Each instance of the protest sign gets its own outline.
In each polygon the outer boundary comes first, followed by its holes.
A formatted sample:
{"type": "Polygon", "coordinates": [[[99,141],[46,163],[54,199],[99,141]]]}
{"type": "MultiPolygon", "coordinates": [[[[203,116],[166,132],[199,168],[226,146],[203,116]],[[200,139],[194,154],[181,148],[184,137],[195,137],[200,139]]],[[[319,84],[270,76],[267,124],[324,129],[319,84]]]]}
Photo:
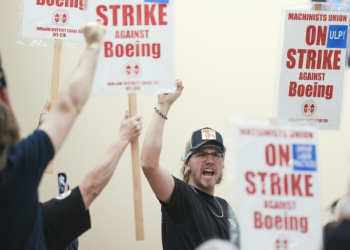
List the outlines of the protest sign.
{"type": "Polygon", "coordinates": [[[241,250],[259,249],[278,250],[311,249],[322,249],[322,226],[321,222],[319,170],[317,159],[317,131],[313,127],[269,125],[237,125],[236,130],[236,142],[239,190],[239,206],[241,237],[241,250]]]}
{"type": "Polygon", "coordinates": [[[84,38],[81,29],[84,22],[84,11],[87,6],[87,0],[25,0],[24,2],[23,11],[22,36],[30,38],[46,38],[68,40],[79,40],[83,41],[84,38]]]}
{"type": "MultiPolygon", "coordinates": [[[[20,34],[23,38],[28,38],[30,42],[29,45],[46,45],[40,40],[36,40],[42,38],[54,39],[54,52],[52,73],[50,102],[51,100],[50,108],[52,109],[56,104],[58,97],[61,52],[62,48],[62,40],[84,40],[82,32],[82,26],[84,22],[84,11],[87,7],[87,0],[26,0],[24,1],[20,0],[20,9],[23,8],[19,14],[20,20],[19,26],[20,34]]],[[[45,173],[53,174],[53,161],[51,161],[45,171],[45,173]]],[[[18,42],[23,43],[21,37],[18,42]]]]}
{"type": "Polygon", "coordinates": [[[285,17],[285,24],[281,67],[278,98],[278,109],[277,114],[278,118],[286,119],[290,122],[300,124],[318,124],[319,129],[325,129],[334,130],[339,129],[341,117],[344,79],[344,72],[346,65],[348,42],[348,34],[349,12],[287,10],[285,17]]]}
{"type": "Polygon", "coordinates": [[[98,21],[105,25],[107,29],[104,39],[104,44],[99,56],[99,61],[92,90],[93,94],[153,93],[162,92],[174,92],[174,66],[173,21],[173,4],[170,0],[168,4],[156,3],[165,1],[150,1],[146,2],[142,0],[127,1],[119,0],[90,0],[88,9],[87,10],[88,20],[94,21],[98,21]]]}
{"type": "Polygon", "coordinates": [[[83,10],[85,10],[87,6],[87,0],[26,0],[24,3],[23,12],[22,37],[40,38],[53,38],[65,40],[84,40],[81,29],[84,22],[84,15],[83,10]]]}
{"type": "MultiPolygon", "coordinates": [[[[172,1],[166,0],[135,0],[131,1],[119,0],[89,0],[89,7],[86,12],[87,20],[100,22],[107,27],[102,50],[99,56],[99,62],[96,70],[92,92],[94,94],[129,94],[129,110],[131,115],[136,115],[136,93],[145,93],[173,92],[177,89],[174,86],[174,60],[173,37],[173,6],[172,1]]],[[[135,218],[136,240],[144,240],[142,205],[141,184],[138,140],[131,143],[132,155],[132,160],[135,214],[135,218]]]]}

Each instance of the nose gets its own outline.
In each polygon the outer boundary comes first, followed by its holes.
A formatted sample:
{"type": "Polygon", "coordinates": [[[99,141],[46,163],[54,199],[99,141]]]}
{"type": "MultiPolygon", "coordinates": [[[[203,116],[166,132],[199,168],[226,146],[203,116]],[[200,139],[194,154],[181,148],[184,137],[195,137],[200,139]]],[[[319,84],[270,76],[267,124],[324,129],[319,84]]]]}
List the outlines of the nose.
{"type": "Polygon", "coordinates": [[[212,157],[214,157],[210,154],[209,154],[207,159],[206,162],[214,163],[212,162],[214,162],[212,157]]]}

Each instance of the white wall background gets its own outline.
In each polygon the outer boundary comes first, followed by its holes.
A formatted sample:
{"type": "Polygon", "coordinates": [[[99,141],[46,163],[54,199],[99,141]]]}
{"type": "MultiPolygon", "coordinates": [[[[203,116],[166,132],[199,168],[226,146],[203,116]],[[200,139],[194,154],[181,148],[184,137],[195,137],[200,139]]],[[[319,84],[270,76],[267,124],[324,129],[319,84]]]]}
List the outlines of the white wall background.
{"type": "MultiPolygon", "coordinates": [[[[176,0],[175,15],[176,76],[184,81],[185,88],[183,94],[171,109],[165,130],[163,152],[160,160],[174,175],[178,176],[185,144],[193,130],[208,126],[222,132],[226,115],[236,115],[268,117],[272,114],[281,18],[280,1],[272,0],[260,1],[226,0],[214,1],[176,0]]],[[[145,241],[135,242],[130,148],[128,146],[111,181],[91,207],[92,229],[79,238],[81,249],[117,249],[150,250],[161,249],[161,241],[160,206],[143,175],[142,183],[145,235],[145,241]]],[[[50,88],[53,53],[53,46],[43,47],[30,47],[16,44],[18,3],[14,0],[0,0],[0,50],[8,84],[12,106],[20,124],[22,137],[26,136],[36,128],[40,112],[50,93],[50,88]]],[[[45,201],[57,195],[57,172],[67,172],[70,187],[78,185],[86,174],[100,158],[118,133],[120,121],[128,104],[127,96],[104,96],[90,98],[64,145],[56,157],[53,175],[45,175],[40,186],[40,200],[45,201]]],[[[333,132],[323,131],[319,132],[319,159],[321,171],[322,195],[322,210],[324,211],[329,204],[347,191],[349,175],[350,131],[350,91],[345,94],[343,113],[342,130],[333,132]]],[[[61,87],[65,85],[75,66],[83,49],[81,45],[74,49],[63,48],[61,63],[61,87]]],[[[138,111],[143,115],[145,127],[147,129],[157,101],[156,95],[138,95],[138,111]]],[[[222,184],[216,191],[217,196],[227,197],[226,185],[222,184]]],[[[145,134],[140,137],[141,145],[145,134]]]]}

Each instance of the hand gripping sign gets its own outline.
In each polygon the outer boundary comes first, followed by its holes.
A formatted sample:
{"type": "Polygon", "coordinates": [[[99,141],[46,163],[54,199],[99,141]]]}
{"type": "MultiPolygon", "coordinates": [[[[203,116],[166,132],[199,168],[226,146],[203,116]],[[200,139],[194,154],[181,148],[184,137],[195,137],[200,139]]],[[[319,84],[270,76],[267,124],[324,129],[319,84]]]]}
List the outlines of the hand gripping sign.
{"type": "Polygon", "coordinates": [[[241,237],[241,250],[260,249],[277,250],[322,249],[322,226],[321,221],[319,171],[317,157],[317,131],[316,127],[282,125],[251,125],[249,122],[230,127],[235,138],[230,141],[235,141],[235,159],[238,171],[239,206],[241,237]]]}
{"type": "MultiPolygon", "coordinates": [[[[104,44],[99,56],[99,62],[96,70],[92,92],[94,94],[129,94],[129,108],[131,116],[136,115],[136,93],[174,92],[176,89],[174,85],[174,61],[173,38],[173,1],[159,0],[89,0],[89,7],[86,12],[88,20],[100,22],[107,27],[106,33],[104,37],[104,44]]],[[[131,144],[134,191],[136,240],[144,240],[142,205],[141,184],[138,139],[131,144]]]]}
{"type": "MultiPolygon", "coordinates": [[[[84,15],[83,11],[87,8],[87,0],[20,0],[19,3],[20,8],[19,19],[19,26],[18,43],[30,45],[45,46],[47,45],[42,38],[55,39],[54,48],[51,89],[50,103],[51,109],[55,106],[58,96],[61,54],[62,44],[62,40],[84,40],[81,29],[84,21],[84,15]]],[[[51,161],[45,171],[45,173],[53,174],[53,161],[51,161]]]]}
{"type": "Polygon", "coordinates": [[[343,92],[344,76],[347,60],[349,17],[349,11],[336,11],[292,10],[288,9],[285,13],[285,21],[283,47],[278,96],[278,107],[277,116],[297,124],[318,124],[320,129],[324,129],[335,130],[340,128],[343,92]]]}

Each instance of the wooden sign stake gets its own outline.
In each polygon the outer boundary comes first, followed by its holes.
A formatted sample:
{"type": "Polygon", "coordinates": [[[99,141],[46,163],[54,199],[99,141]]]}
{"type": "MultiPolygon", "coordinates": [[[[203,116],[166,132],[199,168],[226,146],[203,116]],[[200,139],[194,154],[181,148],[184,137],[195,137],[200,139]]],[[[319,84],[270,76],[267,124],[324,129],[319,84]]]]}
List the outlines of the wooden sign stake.
{"type": "MultiPolygon", "coordinates": [[[[53,66],[52,71],[51,87],[50,104],[50,110],[52,110],[55,105],[56,105],[58,97],[59,84],[60,70],[61,53],[62,47],[62,40],[60,39],[55,39],[54,46],[53,66]]],[[[53,161],[54,160],[50,161],[44,173],[51,174],[53,173],[53,161]]]]}
{"type": "Polygon", "coordinates": [[[321,11],[322,5],[323,4],[315,4],[315,8],[314,6],[315,11],[321,11]]]}
{"type": "MultiPolygon", "coordinates": [[[[143,220],[142,203],[141,180],[140,166],[139,147],[139,142],[137,138],[135,141],[131,143],[132,163],[133,177],[134,199],[135,222],[136,238],[137,241],[144,240],[144,231],[143,220]]],[[[137,103],[136,94],[128,94],[129,104],[129,116],[132,117],[137,114],[137,103]]]]}

